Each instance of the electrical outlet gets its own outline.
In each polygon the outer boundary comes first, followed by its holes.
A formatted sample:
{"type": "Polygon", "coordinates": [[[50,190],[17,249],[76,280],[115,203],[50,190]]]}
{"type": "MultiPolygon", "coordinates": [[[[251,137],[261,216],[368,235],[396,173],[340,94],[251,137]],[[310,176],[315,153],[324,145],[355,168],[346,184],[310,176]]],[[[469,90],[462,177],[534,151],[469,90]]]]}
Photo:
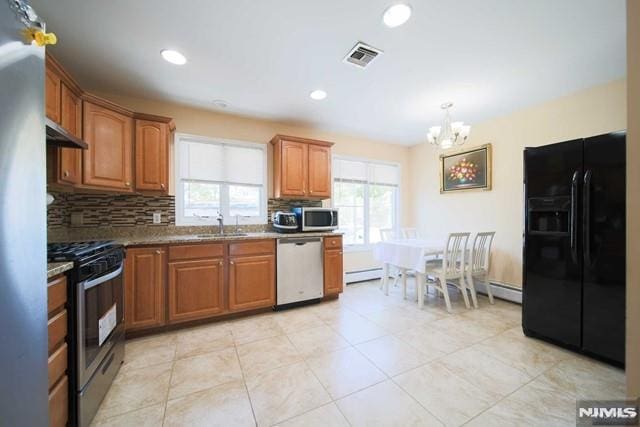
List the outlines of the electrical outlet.
{"type": "Polygon", "coordinates": [[[153,224],[160,224],[161,222],[161,212],[157,212],[153,213],[153,224]]]}
{"type": "Polygon", "coordinates": [[[70,222],[71,226],[79,226],[83,225],[83,212],[72,212],[70,216],[70,222]]]}

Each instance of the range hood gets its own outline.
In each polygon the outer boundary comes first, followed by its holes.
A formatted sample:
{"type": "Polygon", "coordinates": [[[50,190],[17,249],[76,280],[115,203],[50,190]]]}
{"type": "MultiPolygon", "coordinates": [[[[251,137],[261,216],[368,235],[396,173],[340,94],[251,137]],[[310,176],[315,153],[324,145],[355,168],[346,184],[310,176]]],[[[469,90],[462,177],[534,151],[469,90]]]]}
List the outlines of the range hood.
{"type": "Polygon", "coordinates": [[[46,130],[46,141],[48,145],[53,145],[63,147],[83,149],[87,149],[88,147],[87,143],[76,137],[48,118],[45,118],[46,130]]]}

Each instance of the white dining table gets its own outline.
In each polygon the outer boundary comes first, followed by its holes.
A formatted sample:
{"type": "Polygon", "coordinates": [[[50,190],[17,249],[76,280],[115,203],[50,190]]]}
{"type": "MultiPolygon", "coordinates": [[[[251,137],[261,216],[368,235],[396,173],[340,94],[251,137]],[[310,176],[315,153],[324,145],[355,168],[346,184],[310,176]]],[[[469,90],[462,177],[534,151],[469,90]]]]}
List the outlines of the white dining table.
{"type": "MultiPolygon", "coordinates": [[[[378,242],[374,247],[373,253],[376,260],[383,263],[383,280],[382,284],[385,295],[388,295],[389,289],[389,267],[393,266],[405,271],[410,270],[415,271],[417,281],[424,281],[426,266],[425,260],[429,257],[440,256],[444,251],[444,241],[432,239],[394,239],[382,242],[378,242]]],[[[406,274],[403,274],[403,289],[406,289],[406,274]]],[[[422,307],[422,296],[418,294],[419,303],[422,307]]]]}

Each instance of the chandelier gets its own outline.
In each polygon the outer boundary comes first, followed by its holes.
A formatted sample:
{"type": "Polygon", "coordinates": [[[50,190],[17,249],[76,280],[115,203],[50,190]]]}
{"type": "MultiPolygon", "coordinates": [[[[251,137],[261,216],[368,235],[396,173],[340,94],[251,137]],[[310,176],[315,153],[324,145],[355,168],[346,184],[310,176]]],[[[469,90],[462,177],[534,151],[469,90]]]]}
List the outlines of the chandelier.
{"type": "Polygon", "coordinates": [[[445,110],[445,115],[442,126],[434,126],[430,128],[427,137],[429,143],[442,149],[447,149],[452,147],[455,145],[461,145],[465,143],[469,136],[470,130],[470,126],[461,121],[452,122],[449,110],[454,104],[450,102],[446,102],[441,105],[441,109],[445,110]]]}

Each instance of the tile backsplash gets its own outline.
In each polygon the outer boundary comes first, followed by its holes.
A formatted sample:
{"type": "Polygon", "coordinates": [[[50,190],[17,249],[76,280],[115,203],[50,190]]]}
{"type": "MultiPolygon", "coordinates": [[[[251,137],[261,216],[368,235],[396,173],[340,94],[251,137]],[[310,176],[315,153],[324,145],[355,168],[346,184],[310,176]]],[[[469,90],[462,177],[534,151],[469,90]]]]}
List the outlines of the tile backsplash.
{"type": "MultiPolygon", "coordinates": [[[[99,228],[144,227],[149,226],[154,228],[175,226],[175,196],[122,195],[51,192],[55,200],[47,209],[47,221],[49,230],[55,230],[67,228],[99,228]],[[161,224],[153,224],[153,213],[161,213],[161,224]]],[[[322,201],[268,199],[268,218],[270,223],[271,213],[280,210],[289,210],[294,206],[317,207],[322,206],[322,201]]]]}

